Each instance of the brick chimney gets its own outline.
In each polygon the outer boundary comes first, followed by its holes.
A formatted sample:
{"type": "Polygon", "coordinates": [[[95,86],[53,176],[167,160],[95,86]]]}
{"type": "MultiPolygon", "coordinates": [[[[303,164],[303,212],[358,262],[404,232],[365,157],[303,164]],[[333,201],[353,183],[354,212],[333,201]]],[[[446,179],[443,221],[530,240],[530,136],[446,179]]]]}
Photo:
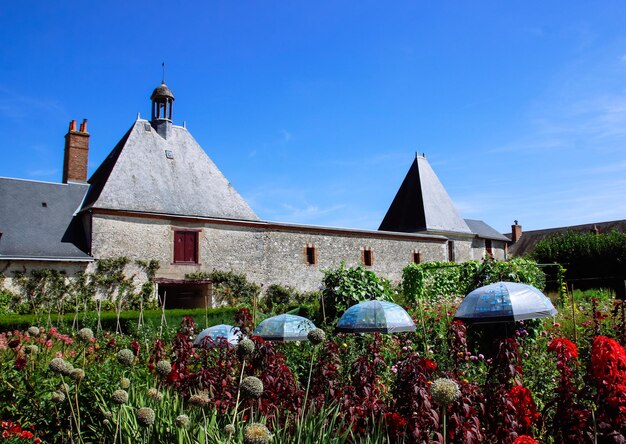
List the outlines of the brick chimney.
{"type": "Polygon", "coordinates": [[[63,175],[63,183],[74,182],[86,182],[87,178],[89,139],[90,135],[87,132],[87,119],[84,119],[80,126],[80,130],[76,130],[76,121],[72,120],[69,126],[69,130],[65,137],[65,146],[63,175]]]}
{"type": "Polygon", "coordinates": [[[511,240],[514,242],[518,241],[521,238],[522,234],[522,226],[518,224],[518,220],[515,220],[513,225],[511,227],[512,233],[511,240]]]}

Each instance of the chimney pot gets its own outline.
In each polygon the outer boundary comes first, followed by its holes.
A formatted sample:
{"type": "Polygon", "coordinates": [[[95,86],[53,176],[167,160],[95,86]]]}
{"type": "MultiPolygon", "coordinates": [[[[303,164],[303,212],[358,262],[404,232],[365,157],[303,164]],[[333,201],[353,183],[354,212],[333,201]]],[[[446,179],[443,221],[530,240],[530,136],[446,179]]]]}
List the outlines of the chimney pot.
{"type": "Polygon", "coordinates": [[[69,131],[76,131],[76,122],[75,120],[71,120],[69,128],[69,131]]]}
{"type": "Polygon", "coordinates": [[[87,132],[87,119],[84,119],[80,127],[80,132],[85,133],[87,132]]]}

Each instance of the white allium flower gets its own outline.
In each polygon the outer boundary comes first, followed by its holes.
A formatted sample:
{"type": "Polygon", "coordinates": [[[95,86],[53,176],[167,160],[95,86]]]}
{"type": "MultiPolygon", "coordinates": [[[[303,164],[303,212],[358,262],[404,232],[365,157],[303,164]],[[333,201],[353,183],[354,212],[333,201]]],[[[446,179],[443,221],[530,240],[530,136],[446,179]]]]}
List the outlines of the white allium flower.
{"type": "Polygon", "coordinates": [[[258,398],[262,395],[264,388],[263,384],[261,380],[253,376],[246,376],[242,381],[240,387],[241,393],[244,397],[251,398],[258,398]]]}
{"type": "Polygon", "coordinates": [[[148,427],[152,425],[156,419],[154,410],[148,407],[143,407],[137,410],[136,416],[137,422],[141,427],[148,427]]]}
{"type": "Polygon", "coordinates": [[[439,378],[433,382],[430,388],[431,394],[434,400],[438,403],[443,406],[447,406],[451,403],[459,398],[461,394],[458,384],[454,381],[450,379],[446,378],[439,378]]]}
{"type": "Polygon", "coordinates": [[[271,441],[272,436],[267,427],[260,423],[252,423],[245,427],[244,432],[244,444],[267,444],[271,441]]]}

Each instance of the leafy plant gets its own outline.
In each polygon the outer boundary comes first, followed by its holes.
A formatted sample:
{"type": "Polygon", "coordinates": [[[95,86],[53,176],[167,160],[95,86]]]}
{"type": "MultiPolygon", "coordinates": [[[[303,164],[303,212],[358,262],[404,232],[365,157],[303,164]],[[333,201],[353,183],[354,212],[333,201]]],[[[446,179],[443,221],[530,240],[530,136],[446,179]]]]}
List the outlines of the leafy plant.
{"type": "Polygon", "coordinates": [[[348,269],[343,261],[338,268],[325,270],[323,281],[324,287],[322,291],[324,317],[326,322],[331,323],[342,315],[350,306],[363,301],[374,299],[392,301],[394,293],[391,284],[386,278],[378,277],[375,273],[360,266],[349,267],[348,269]]]}
{"type": "Polygon", "coordinates": [[[263,298],[260,303],[260,309],[266,313],[283,313],[297,306],[297,301],[300,297],[300,293],[297,289],[288,286],[286,287],[276,284],[271,284],[266,290],[263,298]]]}

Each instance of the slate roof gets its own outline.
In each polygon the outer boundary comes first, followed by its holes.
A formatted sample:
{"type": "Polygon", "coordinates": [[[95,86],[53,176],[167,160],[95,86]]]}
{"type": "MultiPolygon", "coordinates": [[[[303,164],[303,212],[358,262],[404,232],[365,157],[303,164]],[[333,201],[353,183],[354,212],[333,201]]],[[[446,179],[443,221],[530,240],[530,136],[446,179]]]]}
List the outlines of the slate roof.
{"type": "Polygon", "coordinates": [[[147,120],[138,119],[89,180],[91,187],[82,209],[96,208],[229,219],[248,220],[258,220],[257,216],[186,129],[179,126],[173,126],[167,140],[160,136],[147,120]]]}
{"type": "Polygon", "coordinates": [[[476,235],[481,238],[488,239],[510,242],[510,239],[497,231],[482,220],[464,219],[466,223],[472,232],[476,235]]]}
{"type": "MultiPolygon", "coordinates": [[[[533,252],[538,242],[552,235],[560,233],[565,233],[569,231],[582,232],[587,232],[608,233],[614,230],[620,232],[626,232],[626,220],[613,221],[585,224],[573,226],[553,228],[538,230],[523,231],[519,240],[508,247],[509,254],[513,256],[523,256],[533,252]]],[[[504,234],[510,241],[511,233],[504,234]]]]}
{"type": "Polygon", "coordinates": [[[66,184],[42,182],[18,179],[0,178],[0,259],[6,260],[19,259],[84,261],[93,260],[87,253],[86,241],[81,222],[73,216],[80,207],[88,188],[87,184],[71,183],[66,184]]]}
{"type": "Polygon", "coordinates": [[[378,230],[386,231],[409,232],[430,232],[437,233],[444,232],[468,234],[473,233],[466,223],[459,215],[451,199],[425,157],[421,156],[416,156],[378,230]]]}

